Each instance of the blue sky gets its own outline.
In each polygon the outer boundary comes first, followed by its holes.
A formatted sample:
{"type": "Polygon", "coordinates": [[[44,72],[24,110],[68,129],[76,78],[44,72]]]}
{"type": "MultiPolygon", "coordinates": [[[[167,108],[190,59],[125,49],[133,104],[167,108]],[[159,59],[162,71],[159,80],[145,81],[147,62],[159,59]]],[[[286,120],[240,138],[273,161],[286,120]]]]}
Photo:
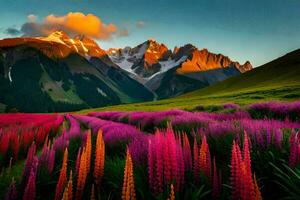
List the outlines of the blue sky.
{"type": "Polygon", "coordinates": [[[158,41],[164,43],[172,50],[175,46],[180,46],[187,43],[191,43],[199,48],[207,48],[211,51],[217,53],[221,53],[229,57],[242,63],[248,60],[255,66],[261,65],[290,51],[300,48],[300,0],[254,0],[250,1],[238,0],[163,0],[157,1],[135,0],[107,0],[103,1],[99,0],[0,0],[0,38],[11,37],[5,33],[5,30],[12,27],[18,29],[27,21],[27,16],[31,14],[37,16],[37,20],[41,22],[45,17],[51,14],[62,16],[70,12],[81,12],[85,14],[91,13],[97,16],[105,23],[111,23],[117,26],[120,30],[125,28],[129,32],[128,36],[124,37],[115,36],[109,40],[97,40],[102,48],[132,46],[139,44],[149,38],[154,38],[158,41]],[[136,23],[140,21],[144,22],[144,27],[137,27],[136,23]]]}

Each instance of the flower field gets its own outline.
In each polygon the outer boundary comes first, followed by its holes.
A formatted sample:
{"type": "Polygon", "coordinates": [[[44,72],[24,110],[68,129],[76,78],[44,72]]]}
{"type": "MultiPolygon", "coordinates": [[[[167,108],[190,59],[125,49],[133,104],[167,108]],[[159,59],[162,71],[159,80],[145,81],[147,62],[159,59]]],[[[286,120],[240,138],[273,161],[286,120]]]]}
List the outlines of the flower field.
{"type": "Polygon", "coordinates": [[[12,200],[21,199],[25,200],[42,199],[66,200],[95,199],[121,199],[125,200],[142,199],[227,199],[240,200],[279,199],[300,199],[300,117],[300,102],[288,103],[269,102],[253,104],[244,109],[235,104],[224,104],[222,112],[193,112],[181,110],[173,110],[157,112],[95,112],[84,115],[78,114],[4,114],[0,116],[0,199],[12,200]]]}

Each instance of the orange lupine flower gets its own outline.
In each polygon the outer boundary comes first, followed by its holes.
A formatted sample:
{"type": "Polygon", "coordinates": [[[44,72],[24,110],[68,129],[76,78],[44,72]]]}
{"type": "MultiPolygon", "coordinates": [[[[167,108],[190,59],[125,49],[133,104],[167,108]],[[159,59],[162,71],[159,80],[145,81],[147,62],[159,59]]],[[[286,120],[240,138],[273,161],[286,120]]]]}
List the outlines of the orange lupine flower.
{"type": "Polygon", "coordinates": [[[62,200],[69,200],[68,193],[68,187],[66,186],[64,190],[64,191],[63,195],[62,200]]]}
{"type": "Polygon", "coordinates": [[[262,198],[260,190],[258,185],[257,182],[255,174],[254,175],[254,181],[255,195],[255,200],[262,200],[262,198]]]}
{"type": "Polygon", "coordinates": [[[86,157],[87,155],[86,159],[86,164],[88,174],[90,170],[91,157],[92,147],[91,134],[91,130],[88,130],[87,139],[85,149],[86,147],[86,154],[87,152],[86,157]]]}
{"type": "Polygon", "coordinates": [[[124,172],[124,176],[122,192],[122,200],[134,200],[136,199],[134,182],[133,173],[133,168],[132,159],[129,151],[127,147],[126,154],[126,162],[124,172]]]}
{"type": "Polygon", "coordinates": [[[72,200],[73,196],[73,181],[72,170],[71,170],[68,183],[67,185],[68,199],[68,200],[72,200]]]}
{"type": "Polygon", "coordinates": [[[170,198],[167,199],[169,200],[175,200],[175,196],[173,183],[172,185],[171,183],[170,190],[170,198]]]}
{"type": "Polygon", "coordinates": [[[94,174],[95,183],[99,186],[101,182],[101,180],[104,174],[104,170],[105,152],[105,144],[103,138],[102,130],[99,130],[97,135],[96,144],[95,156],[94,171],[93,176],[94,174]]]}
{"type": "Polygon", "coordinates": [[[84,147],[80,158],[80,162],[79,171],[77,179],[77,187],[75,199],[77,200],[81,199],[83,190],[85,185],[87,174],[88,174],[87,169],[87,152],[85,148],[84,147]]]}
{"type": "Polygon", "coordinates": [[[55,196],[55,200],[60,200],[62,197],[63,193],[63,189],[64,189],[67,182],[67,165],[68,155],[68,151],[66,147],[64,154],[63,160],[62,167],[60,171],[60,173],[56,188],[55,196]]]}

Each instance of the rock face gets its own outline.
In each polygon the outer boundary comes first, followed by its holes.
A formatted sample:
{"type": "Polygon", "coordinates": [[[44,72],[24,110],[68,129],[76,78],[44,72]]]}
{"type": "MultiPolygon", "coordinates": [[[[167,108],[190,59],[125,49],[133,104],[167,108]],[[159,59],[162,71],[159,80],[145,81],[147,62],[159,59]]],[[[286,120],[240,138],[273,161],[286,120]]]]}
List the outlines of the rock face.
{"type": "Polygon", "coordinates": [[[130,74],[130,76],[147,86],[152,91],[157,94],[158,98],[165,98],[182,94],[203,87],[205,87],[216,82],[224,80],[230,77],[238,75],[252,69],[252,66],[249,61],[242,65],[221,54],[214,54],[205,49],[200,50],[191,44],[188,44],[179,48],[175,47],[173,51],[169,50],[165,45],[159,43],[154,40],[149,40],[133,48],[127,47],[123,49],[111,49],[107,52],[112,61],[130,74]]]}
{"type": "MultiPolygon", "coordinates": [[[[216,69],[229,67],[233,66],[237,68],[241,73],[252,69],[252,66],[248,60],[244,65],[240,65],[238,62],[234,62],[229,59],[228,57],[221,54],[215,54],[210,52],[206,49],[199,50],[191,45],[187,45],[181,48],[186,50],[181,51],[188,53],[189,57],[185,62],[183,62],[181,66],[177,69],[177,73],[182,74],[192,73],[197,72],[212,70],[216,69]]],[[[180,53],[180,48],[179,51],[180,53]]]]}

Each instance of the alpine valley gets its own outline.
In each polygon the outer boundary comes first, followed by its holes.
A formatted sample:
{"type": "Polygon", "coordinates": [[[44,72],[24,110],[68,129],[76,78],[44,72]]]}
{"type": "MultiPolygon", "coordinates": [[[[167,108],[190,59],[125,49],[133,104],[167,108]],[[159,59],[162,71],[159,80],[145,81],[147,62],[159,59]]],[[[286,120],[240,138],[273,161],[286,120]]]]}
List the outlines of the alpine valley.
{"type": "Polygon", "coordinates": [[[120,104],[138,102],[151,101],[176,96],[205,87],[251,70],[252,66],[249,61],[241,64],[221,54],[214,54],[205,49],[200,49],[190,44],[170,50],[167,46],[151,39],[135,47],[126,47],[122,49],[101,49],[95,41],[82,35],[71,37],[61,31],[56,31],[46,37],[31,37],[9,38],[0,40],[0,111],[10,111],[15,110],[25,112],[62,112],[120,104]]]}

